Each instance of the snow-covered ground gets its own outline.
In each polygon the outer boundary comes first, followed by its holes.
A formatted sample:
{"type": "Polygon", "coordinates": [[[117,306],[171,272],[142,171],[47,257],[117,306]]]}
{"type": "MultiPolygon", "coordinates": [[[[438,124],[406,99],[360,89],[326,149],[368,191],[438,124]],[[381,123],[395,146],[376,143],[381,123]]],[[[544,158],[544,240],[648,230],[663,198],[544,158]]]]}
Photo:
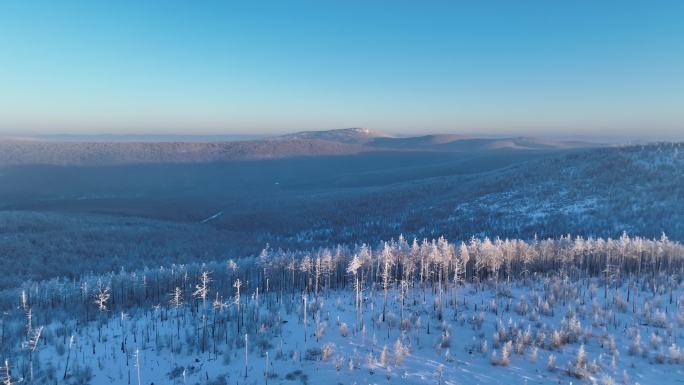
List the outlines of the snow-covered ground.
{"type": "Polygon", "coordinates": [[[551,240],[532,243],[474,240],[458,248],[442,239],[408,247],[401,238],[373,251],[367,247],[327,249],[296,255],[266,250],[254,260],[168,268],[85,277],[78,281],[53,281],[30,284],[14,298],[3,298],[2,354],[8,365],[0,371],[0,380],[39,384],[414,384],[519,384],[574,383],[675,384],[684,380],[684,286],[681,277],[683,247],[666,239],[647,240],[624,237],[619,240],[551,240]]]}
{"type": "MultiPolygon", "coordinates": [[[[207,343],[202,350],[202,331],[195,331],[195,317],[188,309],[151,309],[127,315],[107,314],[108,320],[102,324],[96,321],[80,327],[74,339],[70,369],[77,372],[88,366],[92,371],[91,384],[137,384],[139,375],[141,384],[261,384],[266,383],[351,384],[394,383],[463,384],[564,383],[577,382],[661,384],[678,383],[684,379],[684,351],[676,346],[684,341],[684,321],[675,304],[669,304],[669,292],[643,295],[633,314],[633,304],[624,302],[626,288],[610,289],[607,307],[595,282],[550,281],[543,285],[529,281],[503,286],[497,300],[493,287],[469,285],[443,292],[442,321],[439,316],[439,294],[430,289],[412,288],[406,296],[402,313],[400,290],[389,291],[386,321],[382,322],[383,291],[364,299],[362,322],[357,322],[354,291],[333,291],[307,296],[307,323],[303,323],[303,298],[289,294],[269,293],[260,297],[257,316],[256,297],[249,298],[243,309],[248,329],[226,335],[217,335],[211,324],[236,315],[236,305],[207,311],[207,343]],[[578,352],[582,346],[586,353],[583,363],[577,363],[578,352]],[[244,333],[247,333],[247,366],[245,370],[244,333]],[[638,348],[634,343],[638,334],[641,341],[638,348]]],[[[69,347],[55,337],[55,343],[38,349],[42,368],[54,372],[57,379],[62,379],[69,347]]],[[[57,336],[62,326],[56,322],[43,332],[57,336]]]]}

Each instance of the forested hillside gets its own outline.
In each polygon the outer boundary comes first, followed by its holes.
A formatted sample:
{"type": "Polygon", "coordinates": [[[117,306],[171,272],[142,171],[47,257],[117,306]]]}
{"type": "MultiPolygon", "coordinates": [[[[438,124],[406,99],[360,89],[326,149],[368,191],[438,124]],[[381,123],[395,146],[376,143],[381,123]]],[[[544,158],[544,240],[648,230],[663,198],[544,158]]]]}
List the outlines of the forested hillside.
{"type": "Polygon", "coordinates": [[[336,200],[334,204],[317,209],[323,211],[324,224],[313,230],[297,233],[301,239],[336,237],[347,242],[368,233],[389,236],[394,232],[401,232],[410,236],[427,237],[445,235],[457,239],[496,234],[527,239],[565,234],[577,234],[589,236],[618,236],[622,231],[656,237],[664,231],[676,239],[684,239],[684,211],[680,210],[684,202],[684,144],[666,144],[593,149],[516,163],[511,166],[478,172],[436,176],[399,184],[392,184],[353,198],[336,200]],[[338,217],[334,213],[346,213],[338,217]]]}
{"type": "Polygon", "coordinates": [[[203,261],[222,253],[238,256],[254,255],[269,242],[273,248],[295,249],[340,243],[374,242],[400,234],[416,238],[445,236],[455,240],[486,235],[525,239],[555,237],[565,234],[616,238],[624,232],[656,238],[665,232],[671,239],[684,240],[684,185],[682,144],[657,144],[653,145],[549,152],[493,151],[474,154],[388,152],[338,157],[320,157],[241,162],[177,165],[140,165],[97,167],[22,166],[0,168],[0,258],[4,261],[23,260],[22,268],[4,278],[6,287],[27,278],[40,278],[122,266],[131,268],[175,262],[203,261]],[[87,261],[72,266],[64,262],[80,260],[87,255],[87,261]]]}
{"type": "Polygon", "coordinates": [[[21,165],[34,164],[80,166],[102,166],[128,164],[193,163],[222,162],[240,160],[269,159],[277,159],[302,156],[341,155],[356,154],[367,150],[363,146],[323,140],[257,140],[210,142],[92,142],[25,140],[4,140],[0,140],[0,165],[21,165]]]}

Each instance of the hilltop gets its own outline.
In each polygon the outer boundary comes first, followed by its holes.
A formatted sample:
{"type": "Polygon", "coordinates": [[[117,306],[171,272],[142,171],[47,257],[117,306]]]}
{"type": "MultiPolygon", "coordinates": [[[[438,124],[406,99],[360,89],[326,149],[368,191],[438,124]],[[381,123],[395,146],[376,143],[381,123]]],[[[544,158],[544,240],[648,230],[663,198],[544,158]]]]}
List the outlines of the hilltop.
{"type": "Polygon", "coordinates": [[[278,136],[277,139],[294,140],[322,140],[353,144],[368,144],[372,142],[377,138],[390,138],[390,135],[377,131],[366,128],[347,128],[343,129],[339,129],[316,131],[304,131],[278,136]]]}

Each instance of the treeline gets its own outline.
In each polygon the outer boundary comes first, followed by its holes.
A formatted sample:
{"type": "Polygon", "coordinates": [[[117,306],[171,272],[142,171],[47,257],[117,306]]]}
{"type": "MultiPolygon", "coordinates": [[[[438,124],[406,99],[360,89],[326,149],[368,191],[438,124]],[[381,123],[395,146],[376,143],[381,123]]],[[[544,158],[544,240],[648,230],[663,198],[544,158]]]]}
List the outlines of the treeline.
{"type": "Polygon", "coordinates": [[[530,241],[502,239],[473,238],[466,242],[449,242],[444,238],[409,241],[402,237],[375,245],[348,245],[305,251],[274,250],[267,247],[256,257],[199,264],[175,265],[131,272],[123,270],[102,275],[90,275],[74,280],[55,279],[38,282],[28,282],[20,289],[4,292],[0,300],[4,311],[16,309],[20,290],[25,297],[25,305],[42,309],[33,313],[48,317],[55,308],[80,316],[82,321],[89,321],[97,314],[92,300],[105,290],[109,294],[107,309],[122,310],[135,306],[168,304],[172,293],[178,290],[187,301],[195,301],[192,295],[205,272],[212,279],[208,296],[236,302],[236,281],[240,281],[240,295],[254,295],[257,290],[293,296],[305,293],[316,295],[326,291],[356,287],[361,290],[406,286],[426,288],[441,288],[462,282],[507,281],[559,273],[571,279],[586,277],[601,277],[606,286],[626,280],[637,279],[644,275],[666,275],[679,282],[684,268],[684,246],[663,236],[657,240],[624,235],[617,239],[566,237],[530,241]]]}

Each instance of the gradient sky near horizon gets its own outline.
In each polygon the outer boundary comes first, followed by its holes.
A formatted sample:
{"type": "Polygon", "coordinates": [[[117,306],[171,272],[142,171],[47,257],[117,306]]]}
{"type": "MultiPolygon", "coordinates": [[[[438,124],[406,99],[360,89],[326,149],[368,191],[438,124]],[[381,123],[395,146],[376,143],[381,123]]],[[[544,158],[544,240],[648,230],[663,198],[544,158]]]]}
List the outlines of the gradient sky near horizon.
{"type": "Polygon", "coordinates": [[[519,134],[684,137],[684,1],[607,1],[584,0],[562,1],[380,1],[25,1],[0,2],[0,133],[229,134],[276,133],[298,130],[365,127],[393,133],[453,132],[491,134],[519,134]]]}

